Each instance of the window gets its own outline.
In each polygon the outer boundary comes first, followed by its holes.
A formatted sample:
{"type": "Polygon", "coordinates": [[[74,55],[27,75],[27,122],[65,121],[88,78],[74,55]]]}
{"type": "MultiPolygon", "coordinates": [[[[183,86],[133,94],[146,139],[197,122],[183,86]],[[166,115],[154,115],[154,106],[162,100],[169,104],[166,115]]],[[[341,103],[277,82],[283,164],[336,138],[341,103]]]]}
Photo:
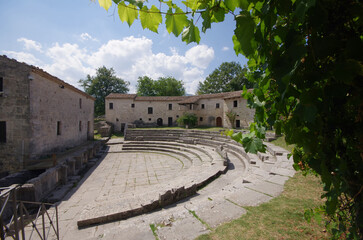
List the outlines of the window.
{"type": "Polygon", "coordinates": [[[6,143],[6,122],[4,121],[0,121],[0,143],[6,143]]]}
{"type": "Polygon", "coordinates": [[[0,92],[3,92],[3,77],[0,77],[0,92]]]}
{"type": "Polygon", "coordinates": [[[220,108],[220,104],[218,103],[216,103],[216,107],[217,109],[220,108]]]}
{"type": "Polygon", "coordinates": [[[113,109],[113,103],[109,103],[109,109],[113,109]]]}
{"type": "Polygon", "coordinates": [[[61,135],[61,121],[57,121],[57,135],[61,135]]]}
{"type": "Polygon", "coordinates": [[[131,105],[131,108],[135,108],[135,104],[133,102],[131,105]]]}
{"type": "Polygon", "coordinates": [[[233,106],[236,107],[238,106],[238,101],[236,99],[233,103],[233,106]]]}
{"type": "Polygon", "coordinates": [[[153,108],[152,107],[148,107],[148,114],[153,114],[153,108]]]}
{"type": "Polygon", "coordinates": [[[82,108],[82,99],[80,97],[79,102],[79,106],[81,110],[82,108]]]}
{"type": "Polygon", "coordinates": [[[79,121],[79,131],[82,131],[82,121],[79,121]]]}
{"type": "Polygon", "coordinates": [[[169,104],[169,110],[172,110],[172,104],[169,104]]]}
{"type": "Polygon", "coordinates": [[[151,118],[150,118],[147,120],[151,121],[151,118]]]}
{"type": "Polygon", "coordinates": [[[141,118],[138,120],[142,121],[142,118],[141,118]]]}
{"type": "Polygon", "coordinates": [[[205,104],[201,104],[201,109],[205,109],[205,104]]]}
{"type": "Polygon", "coordinates": [[[200,120],[201,123],[203,121],[203,117],[200,117],[199,121],[200,120]]]}

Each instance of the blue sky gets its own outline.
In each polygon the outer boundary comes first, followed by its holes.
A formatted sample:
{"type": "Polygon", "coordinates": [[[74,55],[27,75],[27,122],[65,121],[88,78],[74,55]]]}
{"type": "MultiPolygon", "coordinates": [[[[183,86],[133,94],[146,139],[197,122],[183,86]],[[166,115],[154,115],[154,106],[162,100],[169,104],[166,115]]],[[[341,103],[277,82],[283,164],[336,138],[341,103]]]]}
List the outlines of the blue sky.
{"type": "Polygon", "coordinates": [[[98,1],[82,0],[25,0],[7,1],[1,0],[0,5],[0,54],[41,68],[53,75],[77,87],[79,79],[86,78],[87,74],[94,75],[98,67],[105,66],[114,69],[118,77],[130,82],[130,93],[135,92],[138,76],[148,76],[154,79],[164,76],[171,76],[183,81],[188,94],[195,94],[199,81],[203,81],[209,74],[223,62],[238,61],[242,66],[246,64],[246,60],[242,55],[236,56],[233,49],[232,37],[235,24],[231,15],[224,22],[212,25],[212,29],[201,35],[201,40],[199,44],[187,44],[181,41],[181,37],[176,38],[173,34],[169,35],[164,24],[159,26],[159,35],[146,29],[143,30],[138,19],[130,28],[126,23],[122,23],[117,14],[117,9],[114,4],[107,12],[99,6],[98,1]]]}

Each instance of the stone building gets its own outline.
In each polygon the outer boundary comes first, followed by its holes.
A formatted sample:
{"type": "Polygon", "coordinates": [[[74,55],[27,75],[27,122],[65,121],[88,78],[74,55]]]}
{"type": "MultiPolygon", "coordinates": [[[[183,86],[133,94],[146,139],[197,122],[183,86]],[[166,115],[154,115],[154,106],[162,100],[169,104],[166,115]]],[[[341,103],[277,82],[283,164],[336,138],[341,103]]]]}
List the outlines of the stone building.
{"type": "Polygon", "coordinates": [[[222,93],[212,94],[207,94],[195,96],[156,96],[152,97],[138,96],[135,94],[122,94],[112,93],[105,98],[106,121],[113,124],[116,131],[123,131],[123,126],[127,123],[133,123],[137,125],[156,126],[176,126],[176,120],[186,112],[195,114],[198,118],[198,126],[214,126],[231,128],[232,126],[226,114],[229,111],[236,113],[236,118],[234,123],[234,127],[239,128],[248,127],[249,123],[253,121],[254,111],[248,108],[246,100],[241,97],[241,91],[222,93]]]}
{"type": "Polygon", "coordinates": [[[5,56],[0,56],[0,173],[17,171],[26,168],[29,162],[35,159],[42,158],[50,155],[81,144],[93,138],[94,98],[74,87],[38,68],[27,64],[18,62],[5,56]]]}

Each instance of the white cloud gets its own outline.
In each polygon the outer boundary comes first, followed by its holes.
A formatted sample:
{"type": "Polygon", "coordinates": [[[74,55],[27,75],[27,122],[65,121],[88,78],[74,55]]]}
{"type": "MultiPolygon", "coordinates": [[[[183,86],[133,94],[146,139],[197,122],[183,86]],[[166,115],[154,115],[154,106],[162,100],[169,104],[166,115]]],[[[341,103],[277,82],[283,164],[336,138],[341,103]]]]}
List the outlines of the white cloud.
{"type": "Polygon", "coordinates": [[[186,69],[183,74],[184,85],[187,93],[194,94],[195,94],[200,81],[201,83],[204,79],[204,75],[203,77],[204,71],[198,68],[194,67],[195,68],[186,69]]]}
{"type": "Polygon", "coordinates": [[[76,44],[72,44],[68,43],[61,45],[59,43],[55,43],[55,45],[46,51],[46,55],[52,59],[52,63],[47,65],[43,66],[44,70],[68,82],[74,86],[78,86],[78,80],[85,78],[87,74],[91,74],[95,72],[92,68],[85,65],[85,63],[88,57],[87,50],[78,48],[80,47],[76,44]]]}
{"type": "Polygon", "coordinates": [[[229,47],[226,47],[226,46],[222,48],[222,51],[228,51],[229,49],[229,47]]]}
{"type": "Polygon", "coordinates": [[[24,44],[24,48],[27,50],[35,50],[39,52],[42,52],[42,45],[39,43],[33,40],[28,39],[24,38],[20,38],[16,40],[19,42],[23,42],[24,44]]]}
{"type": "MultiPolygon", "coordinates": [[[[136,92],[136,85],[138,77],[146,75],[154,79],[161,77],[171,76],[184,82],[187,93],[195,93],[197,89],[198,83],[204,79],[204,72],[214,57],[214,52],[213,48],[203,45],[196,46],[189,49],[184,55],[174,48],[170,48],[168,53],[154,53],[152,49],[153,41],[145,37],[137,37],[131,36],[118,40],[110,40],[101,46],[95,51],[81,47],[77,44],[67,43],[62,44],[56,43],[51,47],[43,51],[41,59],[46,58],[50,59],[47,64],[42,64],[39,60],[29,53],[19,52],[6,52],[12,55],[17,59],[32,64],[36,64],[51,74],[79,88],[78,80],[83,79],[89,74],[94,76],[97,68],[104,66],[114,69],[117,76],[130,83],[130,93],[136,92]]],[[[85,39],[88,35],[84,34],[85,39]]]]}
{"type": "Polygon", "coordinates": [[[80,35],[81,41],[93,40],[91,41],[98,41],[98,39],[92,37],[90,34],[86,33],[83,33],[80,35]]]}
{"type": "Polygon", "coordinates": [[[187,51],[185,55],[189,62],[190,60],[191,64],[195,66],[203,69],[207,68],[209,64],[214,58],[214,51],[212,47],[209,47],[205,45],[198,45],[194,47],[193,47],[187,51]]]}
{"type": "Polygon", "coordinates": [[[7,51],[3,51],[5,55],[6,55],[11,58],[13,58],[20,62],[24,62],[31,65],[37,65],[41,64],[41,61],[38,59],[32,54],[24,52],[7,51]]]}
{"type": "Polygon", "coordinates": [[[132,36],[119,40],[110,40],[105,44],[100,47],[97,52],[92,53],[90,57],[87,62],[92,66],[96,68],[104,65],[107,67],[114,67],[114,69],[124,70],[129,69],[129,65],[141,58],[152,55],[152,51],[151,49],[152,45],[152,41],[144,37],[140,38],[136,38],[132,36]]]}

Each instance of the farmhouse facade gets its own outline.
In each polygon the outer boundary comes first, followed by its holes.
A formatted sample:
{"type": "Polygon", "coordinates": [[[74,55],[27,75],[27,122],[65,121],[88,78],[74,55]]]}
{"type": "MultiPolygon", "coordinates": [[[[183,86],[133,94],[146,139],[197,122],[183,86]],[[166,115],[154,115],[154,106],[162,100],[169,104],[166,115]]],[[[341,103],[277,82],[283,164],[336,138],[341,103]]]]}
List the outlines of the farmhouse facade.
{"type": "Polygon", "coordinates": [[[10,59],[5,56],[0,56],[0,172],[14,172],[26,168],[27,164],[34,159],[40,158],[81,144],[93,138],[94,98],[74,87],[36,67],[10,59]]]}
{"type": "Polygon", "coordinates": [[[198,126],[222,127],[231,128],[232,124],[227,116],[227,112],[231,111],[235,113],[236,117],[233,126],[239,128],[248,127],[249,123],[253,121],[254,111],[248,108],[246,100],[241,97],[242,91],[236,91],[226,93],[208,94],[193,96],[138,96],[135,94],[122,94],[112,93],[106,97],[105,102],[106,121],[113,124],[115,131],[122,131],[125,125],[130,123],[141,126],[145,125],[164,126],[173,126],[177,125],[176,120],[185,113],[194,113],[198,118],[198,126]]]}

